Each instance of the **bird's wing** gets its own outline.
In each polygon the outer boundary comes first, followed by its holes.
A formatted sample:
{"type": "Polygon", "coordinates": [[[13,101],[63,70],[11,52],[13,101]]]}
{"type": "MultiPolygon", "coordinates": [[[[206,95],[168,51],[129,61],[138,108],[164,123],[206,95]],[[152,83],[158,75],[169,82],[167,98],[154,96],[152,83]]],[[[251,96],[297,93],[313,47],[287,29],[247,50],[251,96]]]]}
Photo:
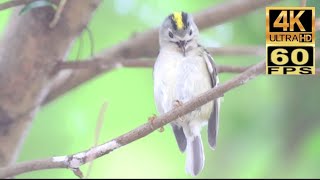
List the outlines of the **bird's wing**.
{"type": "MultiPolygon", "coordinates": [[[[215,149],[216,145],[218,130],[219,122],[219,118],[220,102],[218,97],[217,99],[213,100],[213,109],[210,116],[208,123],[208,140],[209,144],[212,149],[215,149]]],[[[217,67],[215,63],[213,58],[206,49],[202,47],[204,51],[204,57],[207,67],[209,73],[211,78],[211,87],[213,88],[218,85],[219,82],[217,70],[217,67]]]]}

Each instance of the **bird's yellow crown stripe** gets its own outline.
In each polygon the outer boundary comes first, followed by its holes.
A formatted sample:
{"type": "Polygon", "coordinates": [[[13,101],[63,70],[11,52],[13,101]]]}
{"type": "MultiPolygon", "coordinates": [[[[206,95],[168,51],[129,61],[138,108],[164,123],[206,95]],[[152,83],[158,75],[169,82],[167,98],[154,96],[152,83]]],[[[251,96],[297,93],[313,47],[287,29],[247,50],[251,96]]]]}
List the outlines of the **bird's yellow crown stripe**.
{"type": "Polygon", "coordinates": [[[174,12],[173,15],[173,19],[176,24],[176,25],[178,29],[182,29],[184,26],[182,15],[182,12],[174,12]]]}

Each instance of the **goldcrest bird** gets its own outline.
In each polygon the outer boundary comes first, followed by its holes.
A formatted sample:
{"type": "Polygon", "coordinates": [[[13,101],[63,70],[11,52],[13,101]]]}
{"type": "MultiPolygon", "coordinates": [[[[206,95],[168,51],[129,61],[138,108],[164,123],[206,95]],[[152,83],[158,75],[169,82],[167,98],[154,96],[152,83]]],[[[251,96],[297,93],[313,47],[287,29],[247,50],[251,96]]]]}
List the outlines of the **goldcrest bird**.
{"type": "MultiPolygon", "coordinates": [[[[199,36],[199,31],[191,15],[184,12],[175,12],[168,16],[161,25],[159,32],[160,51],[155,64],[153,73],[154,83],[154,96],[157,110],[161,114],[165,113],[182,104],[188,101],[194,97],[209,90],[217,85],[219,81],[217,74],[216,66],[211,55],[207,52],[205,48],[198,44],[199,36]]],[[[217,139],[220,102],[218,98],[175,120],[171,124],[178,146],[181,152],[186,152],[186,172],[191,175],[196,176],[203,169],[205,159],[201,134],[201,130],[204,125],[208,125],[208,141],[211,148],[215,150],[217,139]]]]}

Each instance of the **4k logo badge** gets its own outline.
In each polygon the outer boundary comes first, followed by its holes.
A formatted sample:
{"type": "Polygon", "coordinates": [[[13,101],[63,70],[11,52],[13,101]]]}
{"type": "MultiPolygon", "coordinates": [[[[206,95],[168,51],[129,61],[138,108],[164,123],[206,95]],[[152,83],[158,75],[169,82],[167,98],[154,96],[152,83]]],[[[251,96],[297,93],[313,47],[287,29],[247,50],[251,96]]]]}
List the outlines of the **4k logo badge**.
{"type": "Polygon", "coordinates": [[[266,70],[266,74],[276,74],[281,75],[286,74],[290,75],[311,74],[315,74],[315,7],[266,7],[266,49],[267,55],[266,70]]]}

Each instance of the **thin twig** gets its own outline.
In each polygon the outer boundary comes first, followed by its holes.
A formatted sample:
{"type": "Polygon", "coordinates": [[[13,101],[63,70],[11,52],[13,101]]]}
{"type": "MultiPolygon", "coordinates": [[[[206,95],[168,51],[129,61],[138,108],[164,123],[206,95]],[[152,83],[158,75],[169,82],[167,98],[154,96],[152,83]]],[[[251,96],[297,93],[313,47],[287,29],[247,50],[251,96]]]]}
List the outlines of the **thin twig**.
{"type": "Polygon", "coordinates": [[[81,69],[96,69],[103,70],[118,67],[152,67],[154,63],[154,61],[153,60],[141,59],[119,60],[121,61],[104,61],[104,59],[98,58],[94,58],[96,59],[73,61],[63,62],[59,61],[55,68],[54,72],[58,72],[62,70],[70,69],[74,70],[81,69]]]}
{"type": "MultiPolygon", "coordinates": [[[[147,58],[134,58],[126,59],[126,60],[122,58],[110,58],[110,59],[100,57],[102,58],[95,58],[84,60],[75,60],[67,62],[61,62],[56,68],[55,72],[59,72],[59,68],[60,70],[67,69],[84,69],[93,68],[91,67],[97,68],[105,66],[105,67],[116,63],[123,64],[121,63],[126,62],[122,65],[127,67],[132,66],[137,67],[141,66],[142,67],[150,67],[154,64],[153,63],[145,61],[142,60],[147,58]],[[131,64],[130,61],[134,61],[131,64]]],[[[212,57],[221,56],[241,56],[239,55],[248,56],[265,56],[265,47],[261,46],[232,46],[230,47],[223,47],[207,48],[209,52],[214,56],[212,57]]]]}
{"type": "MultiPolygon", "coordinates": [[[[90,70],[90,72],[100,72],[97,74],[105,73],[120,67],[140,67],[145,68],[152,67],[154,63],[154,60],[140,59],[138,58],[125,60],[120,58],[116,59],[114,58],[110,59],[100,58],[95,58],[90,60],[80,61],[62,62],[58,64],[55,68],[55,72],[65,69],[77,69],[90,70]]],[[[222,54],[225,55],[237,55],[237,53],[244,55],[257,54],[265,56],[265,47],[255,46],[257,47],[245,47],[237,49],[236,47],[211,48],[208,48],[211,53],[213,53],[214,57],[222,54]]],[[[46,98],[43,102],[43,105],[46,104],[62,94],[68,91],[82,82],[85,78],[87,74],[74,72],[72,77],[63,85],[53,89],[46,98]]],[[[218,73],[238,73],[242,72],[250,66],[240,67],[242,66],[234,66],[218,65],[218,73]]],[[[316,48],[315,58],[319,61],[320,57],[320,50],[316,48]]]]}
{"type": "Polygon", "coordinates": [[[62,156],[45,159],[19,163],[5,168],[0,168],[0,178],[10,177],[24,173],[38,170],[58,168],[63,168],[76,169],[83,165],[100,157],[107,154],[116,149],[122,147],[147,135],[159,128],[184,115],[209,102],[224,95],[224,93],[243,85],[252,79],[264,72],[265,72],[265,60],[263,60],[255,65],[249,68],[249,69],[223,84],[215,87],[185,103],[181,106],[170,111],[156,118],[152,122],[152,126],[149,122],[106,143],[82,152],[67,156],[62,156]]]}
{"type": "MultiPolygon", "coordinates": [[[[93,148],[94,146],[95,148],[98,144],[99,139],[101,131],[101,129],[103,125],[105,111],[106,111],[108,104],[106,101],[102,106],[100,110],[99,117],[97,121],[97,123],[95,133],[93,148]]],[[[85,178],[87,179],[91,173],[93,165],[93,162],[95,161],[90,161],[92,162],[89,162],[87,174],[85,178]]]]}
{"type": "Polygon", "coordinates": [[[101,131],[101,129],[103,125],[105,113],[108,106],[108,103],[106,102],[104,102],[100,110],[99,115],[96,126],[95,133],[94,143],[93,147],[97,146],[99,139],[101,131]]]}
{"type": "MultiPolygon", "coordinates": [[[[114,62],[105,61],[102,59],[96,59],[92,60],[71,61],[67,62],[59,62],[56,67],[56,72],[63,70],[70,69],[74,70],[81,69],[95,69],[106,70],[110,71],[114,68],[121,67],[133,67],[148,68],[152,68],[154,64],[155,60],[139,59],[135,59],[125,60],[114,62]]],[[[217,67],[219,73],[240,73],[252,66],[236,66],[222,65],[218,65],[218,69],[217,67]]]]}
{"type": "MultiPolygon", "coordinates": [[[[118,61],[124,61],[124,58],[114,57],[105,57],[103,58],[93,58],[96,59],[101,59],[101,61],[105,61],[106,66],[101,67],[102,66],[96,66],[96,68],[88,68],[88,66],[92,63],[88,62],[88,65],[86,64],[87,62],[83,63],[81,62],[83,69],[88,69],[85,71],[73,72],[72,74],[65,82],[51,90],[51,91],[43,102],[44,105],[61,95],[75,87],[95,76],[99,74],[104,73],[109,71],[115,67],[127,66],[136,67],[141,67],[145,66],[150,67],[155,63],[151,61],[146,61],[138,63],[136,62],[129,62],[137,60],[137,58],[128,58],[125,64],[121,63],[115,63],[118,61]],[[106,65],[117,65],[119,66],[108,66],[106,65]]],[[[213,58],[221,55],[239,56],[241,55],[250,56],[248,55],[255,56],[265,56],[265,47],[259,46],[235,47],[226,47],[208,48],[209,52],[213,54],[213,58]]],[[[59,72],[59,69],[66,69],[62,67],[55,67],[53,73],[53,74],[59,72]]],[[[69,64],[62,63],[64,66],[69,64]]],[[[58,65],[59,66],[62,64],[58,65]]],[[[228,71],[223,71],[226,72],[228,71]]]]}
{"type": "Polygon", "coordinates": [[[81,34],[78,39],[79,41],[78,40],[79,43],[78,50],[77,54],[76,59],[78,59],[82,56],[81,55],[83,44],[83,37],[81,34]]]}
{"type": "Polygon", "coordinates": [[[93,58],[95,49],[94,43],[94,39],[93,34],[91,30],[87,25],[85,28],[85,29],[87,32],[89,37],[90,45],[90,52],[91,58],[93,58]]]}
{"type": "MultiPolygon", "coordinates": [[[[115,64],[118,64],[119,66],[130,67],[152,67],[154,64],[154,62],[145,58],[136,58],[128,59],[118,58],[119,60],[113,60],[105,58],[91,58],[93,59],[81,60],[77,59],[72,61],[64,62],[60,62],[56,67],[54,71],[54,72],[58,72],[65,69],[88,69],[92,68],[99,69],[104,69],[115,64]]],[[[210,53],[215,57],[216,56],[241,56],[239,55],[248,56],[265,56],[265,47],[261,46],[233,46],[229,47],[223,47],[207,48],[210,53]]],[[[221,72],[228,72],[226,68],[226,70],[222,70],[221,72]]]]}
{"type": "Polygon", "coordinates": [[[49,25],[50,28],[54,28],[57,24],[61,16],[61,12],[62,13],[67,0],[60,0],[59,4],[53,19],[49,25]]]}
{"type": "Polygon", "coordinates": [[[0,10],[4,10],[10,8],[22,5],[28,4],[34,1],[37,1],[35,0],[13,0],[0,4],[0,10]]]}
{"type": "MultiPolygon", "coordinates": [[[[97,69],[110,71],[114,68],[125,67],[131,67],[148,68],[152,68],[154,65],[155,60],[149,59],[130,59],[113,62],[105,61],[102,59],[97,58],[97,59],[66,62],[59,62],[56,67],[56,71],[58,71],[70,69],[74,70],[83,69],[97,69]]],[[[253,66],[252,65],[246,66],[241,66],[221,65],[217,65],[217,69],[218,73],[239,73],[243,72],[249,68],[253,66]]],[[[316,55],[316,60],[320,59],[319,58],[319,54],[317,57],[316,55]]],[[[318,70],[317,68],[316,71],[318,70]]]]}

